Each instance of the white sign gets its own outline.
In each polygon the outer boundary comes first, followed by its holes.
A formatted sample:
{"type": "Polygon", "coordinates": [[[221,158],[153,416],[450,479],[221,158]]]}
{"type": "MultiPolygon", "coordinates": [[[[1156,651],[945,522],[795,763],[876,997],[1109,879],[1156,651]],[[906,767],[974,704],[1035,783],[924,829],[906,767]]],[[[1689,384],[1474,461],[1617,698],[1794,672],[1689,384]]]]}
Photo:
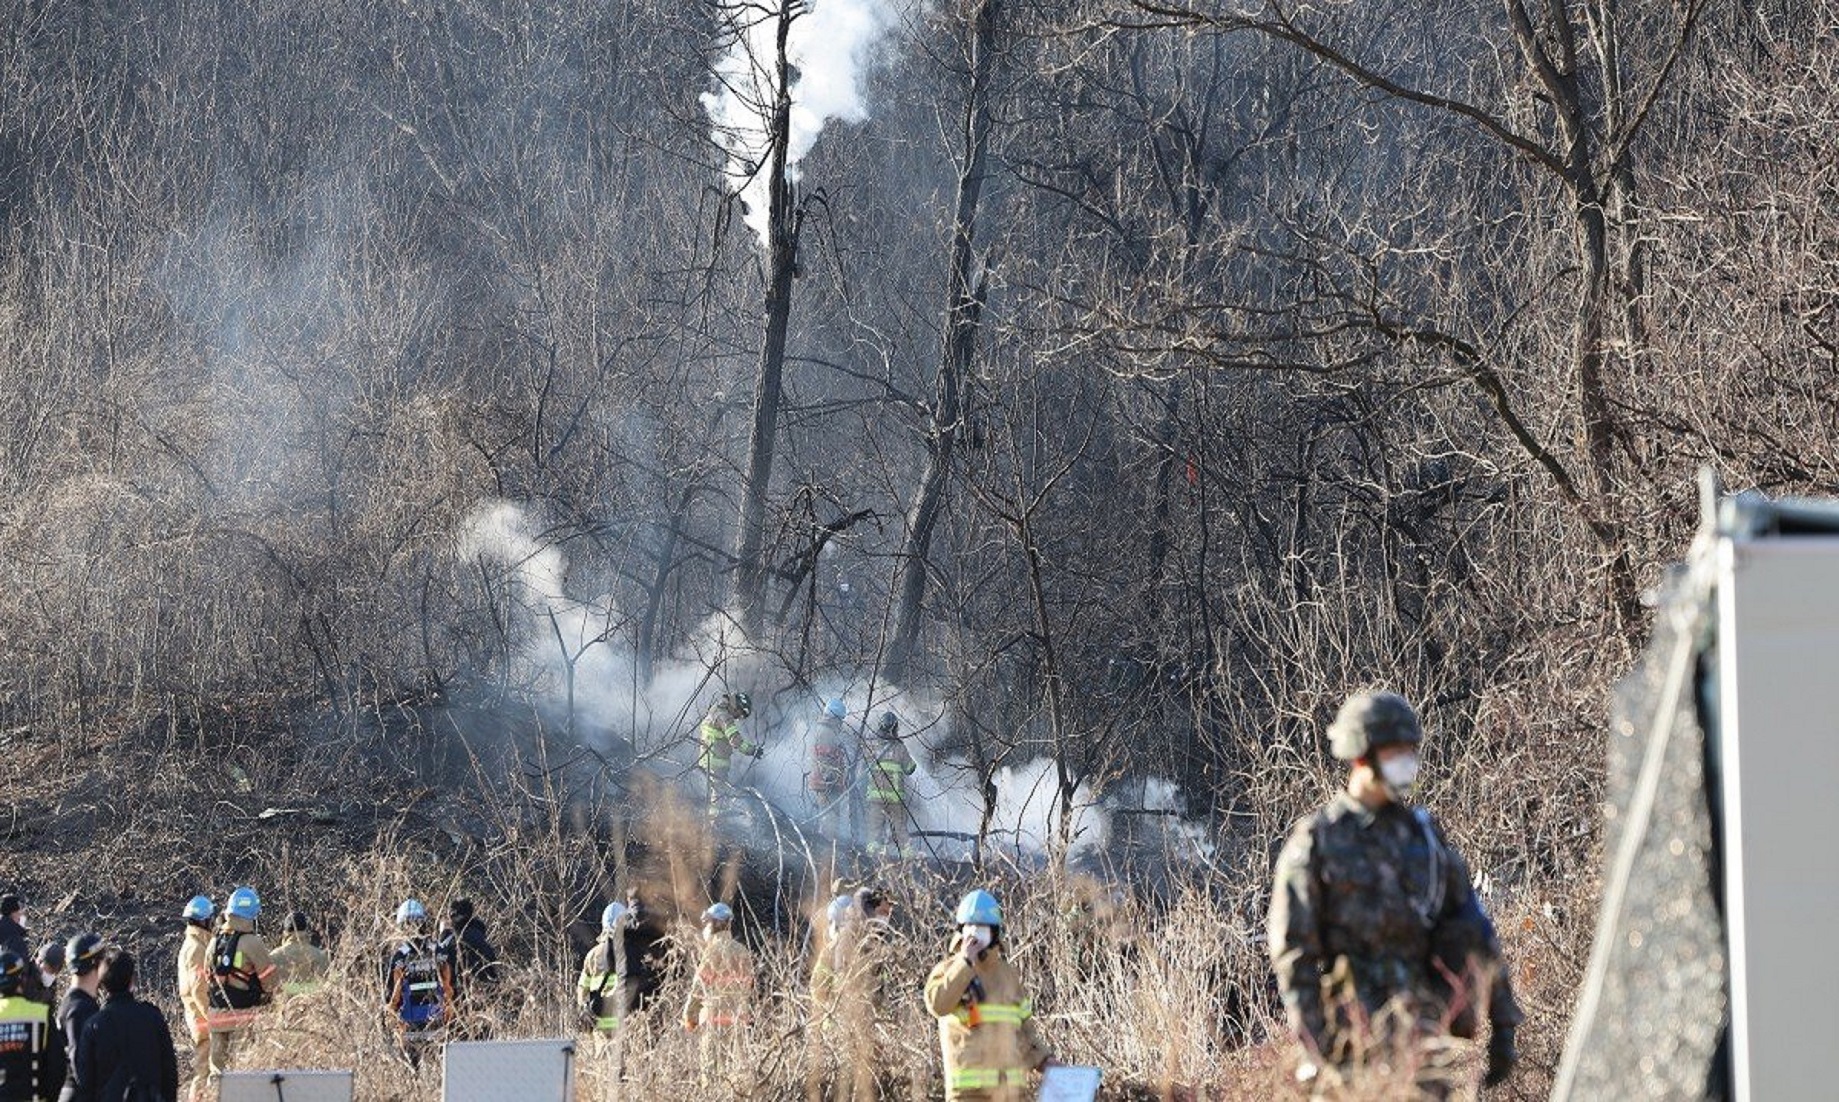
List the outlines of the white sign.
{"type": "Polygon", "coordinates": [[[539,1040],[447,1043],[444,1048],[442,1102],[503,1102],[507,1099],[517,1099],[521,1102],[574,1102],[574,1039],[547,1039],[539,1040]]]}
{"type": "Polygon", "coordinates": [[[1102,1070],[1096,1067],[1069,1065],[1050,1065],[1044,1070],[1042,1085],[1039,1095],[1040,1102],[1094,1102],[1102,1080],[1102,1070]]]}
{"type": "Polygon", "coordinates": [[[302,1070],[271,1070],[261,1071],[227,1072],[220,1077],[219,1102],[351,1102],[354,1096],[353,1075],[352,1071],[302,1070]]]}

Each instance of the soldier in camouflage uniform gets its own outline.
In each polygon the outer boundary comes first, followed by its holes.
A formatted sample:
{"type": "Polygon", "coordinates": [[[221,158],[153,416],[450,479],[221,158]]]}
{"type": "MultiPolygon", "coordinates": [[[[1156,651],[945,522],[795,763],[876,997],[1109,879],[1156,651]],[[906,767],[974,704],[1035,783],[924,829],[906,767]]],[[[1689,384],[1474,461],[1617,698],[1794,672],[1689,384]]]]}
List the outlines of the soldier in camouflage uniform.
{"type": "Polygon", "coordinates": [[[1426,810],[1408,803],[1423,734],[1414,710],[1393,693],[1359,693],[1345,701],[1329,731],[1333,755],[1351,764],[1347,789],[1295,825],[1278,860],[1268,922],[1268,946],[1288,1016],[1306,1055],[1298,1074],[1318,1098],[1334,1097],[1336,1089],[1410,1076],[1420,1098],[1441,1100],[1460,1092],[1452,1036],[1473,1037],[1477,1006],[1485,1002],[1492,1028],[1483,1083],[1491,1087],[1505,1079],[1515,1062],[1514,1031],[1522,1017],[1505,974],[1495,933],[1471,886],[1467,867],[1426,810]]]}

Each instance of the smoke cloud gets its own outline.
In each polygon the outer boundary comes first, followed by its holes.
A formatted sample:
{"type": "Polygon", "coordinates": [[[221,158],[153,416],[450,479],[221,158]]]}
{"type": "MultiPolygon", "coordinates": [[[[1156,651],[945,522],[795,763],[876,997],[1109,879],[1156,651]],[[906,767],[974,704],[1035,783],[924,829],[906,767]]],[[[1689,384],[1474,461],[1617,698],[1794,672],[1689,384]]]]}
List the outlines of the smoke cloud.
{"type": "MultiPolygon", "coordinates": [[[[799,165],[829,121],[858,122],[868,117],[860,80],[879,43],[909,7],[907,0],[810,0],[794,17],[787,36],[787,58],[793,69],[787,151],[788,178],[797,182],[799,165]]],[[[768,123],[776,97],[777,16],[751,4],[740,18],[747,21],[732,28],[733,40],[714,66],[715,88],[700,97],[712,122],[715,142],[730,155],[728,170],[746,205],[745,220],[764,244],[767,236],[768,197],[768,123]]]]}
{"type": "MultiPolygon", "coordinates": [[[[919,766],[909,783],[909,809],[922,835],[916,848],[945,857],[964,856],[983,822],[983,797],[972,765],[943,751],[951,739],[945,703],[920,692],[883,686],[871,694],[869,677],[827,679],[804,693],[769,695],[756,683],[725,684],[728,672],[756,668],[756,655],[726,617],[711,616],[671,659],[655,664],[652,676],[641,683],[636,655],[618,632],[625,619],[611,597],[582,600],[569,596],[567,563],[559,547],[547,540],[527,509],[513,502],[493,501],[476,508],[460,531],[456,549],[463,558],[480,558],[504,568],[512,589],[520,645],[511,660],[513,677],[531,694],[558,709],[568,707],[568,672],[573,669],[573,710],[578,732],[626,738],[651,767],[668,777],[689,777],[696,757],[694,730],[710,700],[731,687],[753,693],[756,709],[745,730],[766,749],[762,758],[741,762],[735,781],[758,792],[796,820],[815,820],[817,808],[807,785],[817,722],[828,700],[842,698],[847,709],[846,731],[860,752],[873,745],[873,717],[894,711],[919,766]]],[[[999,768],[991,778],[996,795],[987,833],[990,846],[1019,856],[1051,851],[1062,819],[1054,760],[1040,756],[1023,764],[999,768]]],[[[1069,856],[1099,851],[1114,842],[1113,819],[1117,804],[1081,784],[1074,793],[1069,856]]],[[[1170,782],[1150,777],[1132,806],[1177,814],[1184,810],[1178,788],[1170,782]]],[[[1170,850],[1185,859],[1204,858],[1210,848],[1199,825],[1160,818],[1175,841],[1170,850]]]]}

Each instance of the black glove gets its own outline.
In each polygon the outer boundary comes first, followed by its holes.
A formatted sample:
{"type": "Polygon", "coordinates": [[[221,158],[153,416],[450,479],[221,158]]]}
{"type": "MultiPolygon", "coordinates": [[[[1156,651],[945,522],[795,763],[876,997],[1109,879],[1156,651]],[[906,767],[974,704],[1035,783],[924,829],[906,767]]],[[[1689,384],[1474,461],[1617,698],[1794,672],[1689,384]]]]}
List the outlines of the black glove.
{"type": "Polygon", "coordinates": [[[1511,1025],[1494,1026],[1488,1047],[1486,1068],[1483,1078],[1484,1087],[1493,1088],[1506,1080],[1517,1062],[1518,1056],[1515,1044],[1515,1027],[1511,1025]]]}
{"type": "Polygon", "coordinates": [[[763,759],[765,751],[764,745],[754,747],[753,756],[756,760],[763,759]]]}

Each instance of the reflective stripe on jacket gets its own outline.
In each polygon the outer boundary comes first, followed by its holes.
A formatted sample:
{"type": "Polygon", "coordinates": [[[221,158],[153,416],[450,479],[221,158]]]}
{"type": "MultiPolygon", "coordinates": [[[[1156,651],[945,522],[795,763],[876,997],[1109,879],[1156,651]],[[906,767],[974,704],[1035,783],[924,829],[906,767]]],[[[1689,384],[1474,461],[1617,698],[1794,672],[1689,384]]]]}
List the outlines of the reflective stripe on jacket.
{"type": "Polygon", "coordinates": [[[1025,995],[1018,974],[995,947],[987,951],[975,965],[963,958],[954,939],[952,954],[935,966],[924,986],[928,1009],[938,1021],[948,1100],[971,1097],[1024,1098],[1027,1073],[1045,1062],[1048,1052],[1035,1030],[1032,1005],[1025,995]]]}
{"type": "Polygon", "coordinates": [[[694,976],[684,1019],[701,1025],[728,1026],[745,1020],[755,986],[755,961],[752,953],[726,930],[716,932],[705,945],[694,976]]]}
{"type": "Polygon", "coordinates": [[[760,748],[746,739],[738,722],[727,716],[726,712],[717,710],[702,722],[698,730],[700,748],[698,764],[702,770],[724,776],[730,765],[732,755],[736,753],[747,755],[753,754],[760,748]]]}
{"type": "Polygon", "coordinates": [[[867,799],[872,802],[897,803],[904,802],[905,778],[917,770],[916,763],[903,744],[896,741],[885,745],[878,752],[868,771],[867,799]]]}

